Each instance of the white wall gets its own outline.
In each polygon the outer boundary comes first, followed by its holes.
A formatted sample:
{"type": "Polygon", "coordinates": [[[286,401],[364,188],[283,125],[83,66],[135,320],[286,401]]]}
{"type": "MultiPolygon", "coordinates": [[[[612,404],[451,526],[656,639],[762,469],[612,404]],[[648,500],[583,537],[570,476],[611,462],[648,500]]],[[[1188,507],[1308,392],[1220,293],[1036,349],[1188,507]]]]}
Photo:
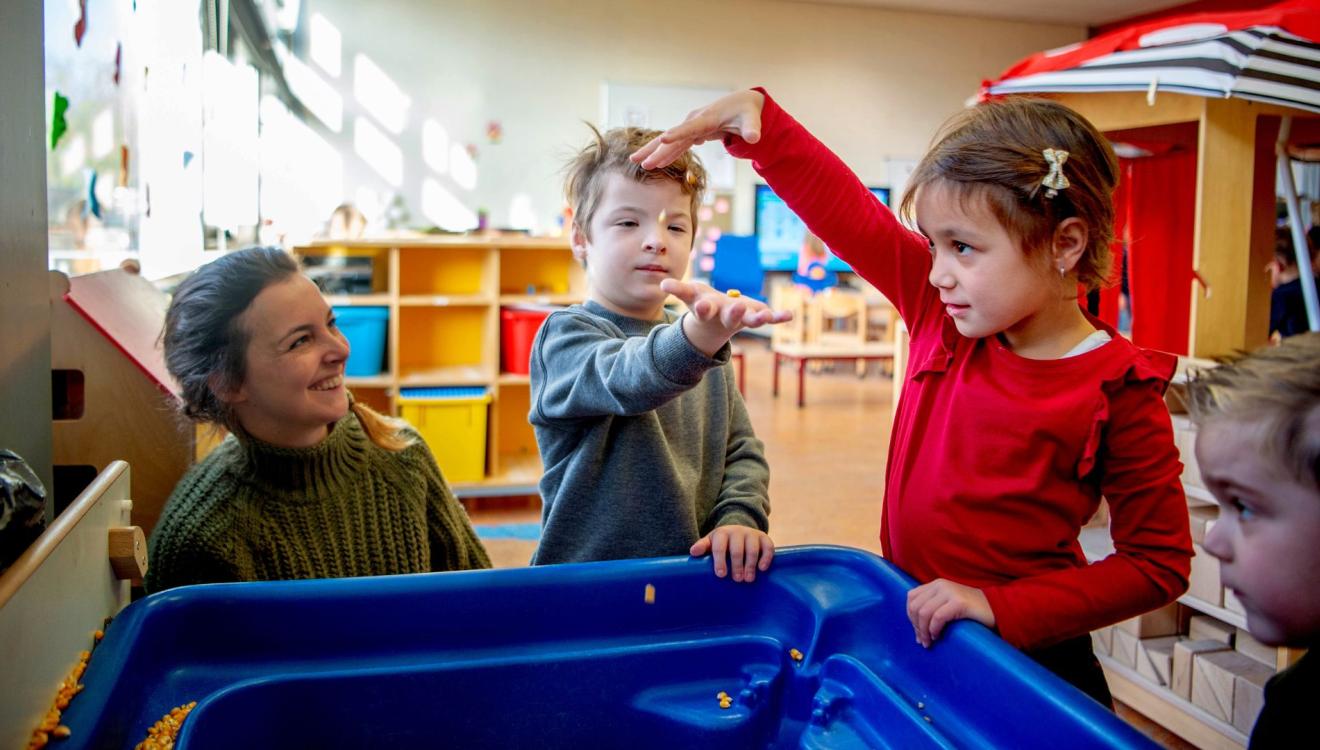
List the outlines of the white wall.
{"type": "MultiPolygon", "coordinates": [[[[441,3],[418,0],[305,0],[303,32],[316,13],[340,31],[342,68],[336,80],[314,62],[309,67],[343,96],[343,126],[338,134],[316,126],[344,156],[344,197],[351,200],[357,188],[390,189],[353,149],[355,117],[371,117],[353,97],[354,58],[361,53],[379,66],[410,99],[406,121],[398,136],[384,131],[403,154],[402,192],[416,224],[427,223],[421,204],[422,182],[429,177],[469,209],[488,208],[494,227],[511,224],[510,204],[519,194],[531,202],[537,231],[550,231],[562,205],[560,165],[588,136],[582,121],[600,122],[603,81],[711,88],[763,86],[847,161],[868,184],[886,184],[885,160],[920,156],[940,122],[959,109],[980,83],[1028,53],[1085,39],[1083,27],[1023,23],[773,0],[670,0],[660,3],[631,0],[449,0],[441,3]],[[477,185],[469,190],[427,166],[422,155],[422,122],[434,118],[455,144],[476,144],[477,185]],[[503,124],[503,140],[498,146],[487,142],[486,124],[493,119],[503,124]]],[[[296,54],[308,58],[307,38],[299,36],[296,54]]],[[[745,190],[755,176],[742,168],[738,180],[745,190]]],[[[750,230],[744,211],[738,229],[750,230]]]]}

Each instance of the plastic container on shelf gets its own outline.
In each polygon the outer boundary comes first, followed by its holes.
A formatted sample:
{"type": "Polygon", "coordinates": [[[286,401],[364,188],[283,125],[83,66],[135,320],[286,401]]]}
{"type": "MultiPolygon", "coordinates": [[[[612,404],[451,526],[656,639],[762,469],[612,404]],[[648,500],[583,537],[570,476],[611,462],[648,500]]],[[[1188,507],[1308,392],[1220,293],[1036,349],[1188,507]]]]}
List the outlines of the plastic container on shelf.
{"type": "Polygon", "coordinates": [[[348,340],[351,348],[350,356],[345,366],[345,375],[351,377],[369,377],[381,374],[384,368],[386,335],[389,311],[387,306],[334,306],[334,311],[338,327],[348,340]]]}
{"type": "Polygon", "coordinates": [[[544,305],[517,305],[502,307],[501,312],[501,337],[502,371],[514,374],[528,374],[530,370],[530,356],[533,341],[537,332],[544,321],[551,313],[562,308],[558,306],[544,305]]]}
{"type": "Polygon", "coordinates": [[[492,398],[485,387],[464,387],[401,388],[399,397],[400,415],[415,428],[429,446],[446,478],[451,483],[481,481],[485,474],[487,419],[487,407],[492,398]]]}

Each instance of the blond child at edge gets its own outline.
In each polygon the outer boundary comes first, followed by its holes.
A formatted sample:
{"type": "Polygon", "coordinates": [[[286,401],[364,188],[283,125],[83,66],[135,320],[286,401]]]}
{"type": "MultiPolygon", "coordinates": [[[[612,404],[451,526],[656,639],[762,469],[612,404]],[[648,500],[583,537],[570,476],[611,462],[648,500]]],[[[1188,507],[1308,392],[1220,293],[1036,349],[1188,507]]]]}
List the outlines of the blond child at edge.
{"type": "Polygon", "coordinates": [[[693,245],[706,174],[696,155],[686,151],[665,169],[644,170],[627,157],[659,132],[621,127],[596,136],[569,165],[565,191],[573,213],[572,250],[587,272],[587,302],[550,314],[534,340],[531,362],[531,420],[545,468],[540,488],[543,499],[543,530],[533,564],[711,553],[716,575],[747,583],[769,567],[774,549],[768,530],[768,466],[729,367],[731,337],[740,330],[790,319],[756,301],[682,280],[693,245]],[[679,317],[663,307],[671,293],[691,310],[679,317]]]}
{"type": "MultiPolygon", "coordinates": [[[[1261,642],[1273,646],[1312,648],[1320,637],[1320,333],[1304,333],[1285,339],[1279,346],[1264,348],[1234,363],[1198,373],[1188,385],[1189,406],[1198,428],[1196,453],[1203,479],[1220,504],[1220,516],[1205,538],[1205,550],[1220,561],[1221,580],[1238,595],[1246,612],[1248,631],[1261,642]]],[[[1320,672],[1315,655],[1308,655],[1270,680],[1265,689],[1265,704],[1250,737],[1251,749],[1292,746],[1313,732],[1313,713],[1320,700],[1320,672]]]]}
{"type": "Polygon", "coordinates": [[[1088,121],[1057,103],[1023,98],[992,102],[964,111],[948,123],[908,181],[902,211],[915,219],[915,231],[901,224],[842,162],[761,89],[730,94],[694,114],[633,157],[650,168],[695,143],[721,137],[732,154],[745,158],[830,249],[894,303],[910,331],[910,357],[890,443],[880,537],[885,556],[921,582],[909,593],[907,610],[918,642],[931,647],[948,623],[967,618],[994,629],[1009,643],[1107,706],[1112,700],[1087,632],[1172,602],[1186,590],[1192,550],[1178,457],[1163,393],[1174,370],[1174,357],[1140,349],[1078,306],[1078,287],[1095,288],[1109,279],[1118,162],[1104,137],[1088,121]],[[1115,554],[1092,564],[1083,554],[1078,535],[1103,496],[1110,504],[1115,554]]]}

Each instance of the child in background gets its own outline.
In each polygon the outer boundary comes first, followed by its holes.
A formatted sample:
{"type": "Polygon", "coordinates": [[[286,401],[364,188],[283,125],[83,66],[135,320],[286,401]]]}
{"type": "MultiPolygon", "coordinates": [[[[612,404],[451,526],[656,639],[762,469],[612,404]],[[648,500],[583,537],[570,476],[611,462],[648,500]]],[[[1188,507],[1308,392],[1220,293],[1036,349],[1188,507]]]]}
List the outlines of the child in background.
{"type": "Polygon", "coordinates": [[[232,434],[180,480],[151,536],[146,588],[152,592],[193,583],[362,576],[491,567],[488,557],[425,444],[404,422],[383,416],[352,400],[342,377],[350,348],[316,286],[299,272],[296,259],[278,248],[254,248],[231,253],[200,268],[178,287],[168,309],[162,338],[167,367],[180,386],[186,417],[224,427],[232,434]]]}
{"type": "Polygon", "coordinates": [[[750,582],[770,565],[774,547],[768,535],[768,468],[730,368],[730,338],[739,330],[788,319],[750,298],[722,294],[701,283],[681,283],[697,230],[697,212],[707,176],[695,154],[683,153],[668,168],[647,172],[629,161],[628,155],[659,133],[622,127],[600,134],[569,164],[566,191],[572,211],[571,243],[575,257],[586,268],[587,302],[551,314],[536,335],[531,355],[531,417],[545,469],[540,488],[543,499],[543,530],[532,564],[712,553],[716,575],[750,582]],[[691,312],[678,317],[663,308],[669,293],[684,301],[691,312]]]}
{"type": "MultiPolygon", "coordinates": [[[[1276,228],[1274,256],[1266,268],[1271,278],[1270,338],[1276,343],[1284,338],[1310,330],[1304,299],[1299,267],[1290,228],[1285,225],[1276,228]]],[[[1316,246],[1310,241],[1317,227],[1312,227],[1312,231],[1308,232],[1311,266],[1316,275],[1317,285],[1320,286],[1320,270],[1316,264],[1316,246]]]]}
{"type": "Polygon", "coordinates": [[[1109,274],[1117,162],[1106,140],[1080,115],[1049,101],[1013,99],[977,106],[952,120],[911,177],[902,205],[920,231],[903,227],[843,163],[760,90],[736,92],[698,111],[633,156],[645,167],[657,167],[694,143],[722,137],[732,154],[745,158],[830,249],[894,303],[911,332],[910,357],[888,456],[880,543],[886,556],[922,583],[909,593],[908,612],[918,642],[929,647],[952,620],[974,619],[1107,706],[1111,696],[1086,633],[1171,602],[1186,590],[1192,550],[1178,455],[1162,394],[1174,370],[1175,358],[1139,349],[1078,307],[1078,287],[1096,288],[1109,274]],[[1089,565],[1077,537],[1103,496],[1110,503],[1115,554],[1089,565]]]}
{"type": "MultiPolygon", "coordinates": [[[[1279,346],[1263,348],[1237,362],[1198,373],[1187,385],[1191,416],[1198,426],[1196,453],[1204,481],[1219,502],[1222,512],[1204,540],[1205,550],[1219,560],[1222,583],[1236,593],[1246,611],[1248,631],[1259,641],[1274,646],[1315,647],[1320,637],[1320,333],[1304,333],[1283,340],[1279,346]]],[[[1250,736],[1250,748],[1289,747],[1312,732],[1313,716],[1320,693],[1320,672],[1315,655],[1307,655],[1265,685],[1265,705],[1250,736]]]]}
{"type": "Polygon", "coordinates": [[[808,230],[804,236],[798,259],[797,268],[793,276],[794,283],[808,296],[838,284],[838,275],[828,270],[827,265],[829,258],[828,251],[823,242],[808,230]]]}

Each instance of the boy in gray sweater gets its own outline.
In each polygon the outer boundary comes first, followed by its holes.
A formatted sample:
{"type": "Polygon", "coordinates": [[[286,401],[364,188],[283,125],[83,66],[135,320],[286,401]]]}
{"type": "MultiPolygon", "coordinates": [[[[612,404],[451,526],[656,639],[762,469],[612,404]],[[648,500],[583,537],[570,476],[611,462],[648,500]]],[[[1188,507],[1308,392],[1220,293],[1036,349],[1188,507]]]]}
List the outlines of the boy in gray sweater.
{"type": "Polygon", "coordinates": [[[659,132],[620,127],[601,134],[570,163],[565,190],[573,211],[572,244],[574,255],[586,268],[587,302],[551,314],[536,336],[531,357],[531,418],[545,470],[540,486],[543,501],[542,538],[532,562],[538,564],[677,555],[713,555],[716,575],[749,582],[769,567],[775,547],[768,535],[768,467],[733,378],[728,340],[740,329],[787,321],[791,317],[731,291],[728,296],[700,283],[682,282],[693,245],[706,174],[697,157],[689,152],[663,170],[645,171],[627,158],[659,132]],[[683,301],[691,311],[679,317],[663,308],[669,293],[683,301]]]}

